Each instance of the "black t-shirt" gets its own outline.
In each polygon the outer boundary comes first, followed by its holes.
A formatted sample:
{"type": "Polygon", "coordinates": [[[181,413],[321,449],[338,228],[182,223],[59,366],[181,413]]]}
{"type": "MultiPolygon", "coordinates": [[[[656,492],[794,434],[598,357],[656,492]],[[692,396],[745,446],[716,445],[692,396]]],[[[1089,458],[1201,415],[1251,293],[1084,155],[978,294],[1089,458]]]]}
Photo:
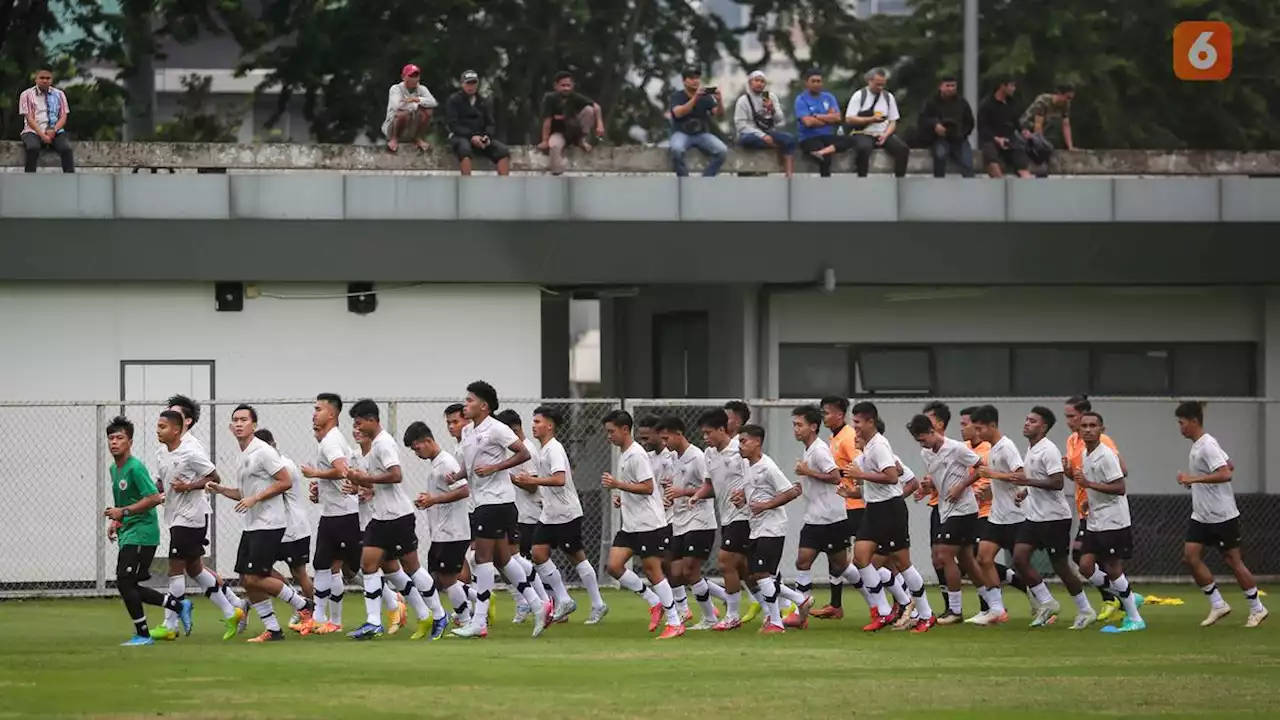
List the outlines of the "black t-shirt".
{"type": "Polygon", "coordinates": [[[541,114],[544,119],[551,118],[551,132],[556,133],[564,133],[566,129],[566,118],[576,117],[583,109],[595,104],[591,99],[573,90],[567,96],[556,92],[547,93],[543,98],[541,114]]]}
{"type": "MultiPolygon", "coordinates": [[[[709,132],[712,125],[712,114],[718,103],[714,94],[705,94],[698,98],[690,112],[682,117],[676,118],[672,115],[673,130],[687,133],[698,132],[709,132]]],[[[670,110],[683,105],[689,101],[691,96],[687,91],[681,90],[672,94],[669,103],[670,110]]]]}

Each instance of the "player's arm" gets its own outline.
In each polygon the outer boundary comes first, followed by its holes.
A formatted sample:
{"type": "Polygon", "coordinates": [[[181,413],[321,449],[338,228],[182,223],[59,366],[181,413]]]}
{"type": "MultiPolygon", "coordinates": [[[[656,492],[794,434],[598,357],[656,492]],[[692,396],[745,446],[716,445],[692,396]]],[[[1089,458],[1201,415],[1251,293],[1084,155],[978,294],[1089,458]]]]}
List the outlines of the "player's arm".
{"type": "Polygon", "coordinates": [[[980,456],[975,452],[969,451],[962,459],[966,465],[967,471],[964,478],[959,481],[948,491],[949,499],[953,501],[959,500],[962,496],[975,482],[978,478],[976,470],[982,461],[980,456]]]}
{"type": "Polygon", "coordinates": [[[137,502],[123,507],[111,507],[104,512],[104,516],[114,521],[120,522],[125,517],[142,514],[164,502],[164,496],[157,491],[145,468],[142,468],[141,473],[133,478],[136,484],[144,494],[137,502]]]}
{"type": "Polygon", "coordinates": [[[218,482],[211,482],[206,484],[205,490],[211,493],[217,494],[232,500],[239,501],[243,500],[242,491],[238,488],[224,486],[218,482]]]}
{"type": "Polygon", "coordinates": [[[414,505],[423,510],[433,506],[463,501],[470,496],[469,485],[466,480],[460,480],[450,485],[446,492],[433,495],[429,493],[419,493],[414,505]]]}
{"type": "Polygon", "coordinates": [[[749,503],[749,508],[752,513],[757,515],[782,506],[794,500],[801,495],[801,485],[791,483],[779,473],[773,479],[776,494],[769,500],[749,503]]]}
{"type": "MultiPolygon", "coordinates": [[[[841,480],[841,473],[833,458],[830,462],[830,466],[825,469],[818,467],[811,467],[804,460],[798,461],[795,470],[796,474],[801,477],[807,477],[813,480],[826,484],[838,485],[841,480]]],[[[821,458],[821,460],[827,460],[826,456],[821,458]]]]}
{"type": "Polygon", "coordinates": [[[874,471],[864,470],[852,464],[847,470],[847,476],[853,479],[876,484],[893,485],[898,483],[900,476],[900,470],[894,462],[880,471],[874,471]]]}
{"type": "Polygon", "coordinates": [[[697,488],[691,496],[691,502],[698,502],[715,496],[714,486],[708,477],[699,488],[697,488]]]}
{"type": "Polygon", "coordinates": [[[288,491],[292,485],[292,477],[287,467],[282,465],[272,476],[274,482],[260,493],[242,498],[235,508],[237,512],[244,512],[262,502],[278,496],[288,491]]]}
{"type": "Polygon", "coordinates": [[[1228,482],[1232,480],[1233,468],[1229,462],[1226,462],[1211,473],[1204,475],[1193,475],[1186,473],[1179,473],[1178,478],[1178,482],[1183,485],[1200,484],[1216,484],[1228,482]]]}
{"type": "Polygon", "coordinates": [[[349,475],[348,479],[353,479],[357,484],[368,487],[380,484],[399,484],[404,480],[400,466],[398,464],[387,468],[386,472],[378,474],[372,474],[361,471],[352,471],[349,475]],[[355,475],[354,479],[351,475],[355,475]]]}
{"type": "Polygon", "coordinates": [[[1028,477],[1023,472],[1021,481],[1013,481],[1018,484],[1045,490],[1060,490],[1064,487],[1065,481],[1064,471],[1059,470],[1050,474],[1044,479],[1035,479],[1028,477]]]}
{"type": "Polygon", "coordinates": [[[347,475],[348,469],[347,462],[345,457],[340,456],[330,461],[331,467],[329,470],[321,470],[312,466],[304,465],[299,468],[303,476],[310,479],[322,479],[335,481],[345,479],[347,475]]]}
{"type": "Polygon", "coordinates": [[[636,482],[629,482],[616,479],[610,473],[605,473],[602,477],[602,485],[607,488],[614,489],[624,492],[644,495],[653,493],[654,481],[652,478],[636,482]]]}
{"type": "Polygon", "coordinates": [[[491,465],[480,465],[475,468],[476,474],[483,477],[521,465],[530,460],[532,456],[521,440],[515,438],[507,447],[513,454],[501,462],[491,465]]]}

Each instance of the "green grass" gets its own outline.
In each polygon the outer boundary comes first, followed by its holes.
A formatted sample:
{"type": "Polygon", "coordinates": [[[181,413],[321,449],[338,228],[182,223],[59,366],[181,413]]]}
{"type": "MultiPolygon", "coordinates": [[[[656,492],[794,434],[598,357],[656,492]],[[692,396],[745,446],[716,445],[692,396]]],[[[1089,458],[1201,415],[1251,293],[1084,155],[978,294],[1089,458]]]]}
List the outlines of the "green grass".
{"type": "MultiPolygon", "coordinates": [[[[1280,690],[1280,618],[1254,631],[1242,628],[1248,608],[1237,590],[1228,595],[1236,611],[1215,628],[1199,628],[1207,604],[1191,586],[1138,587],[1142,590],[1186,599],[1185,606],[1147,607],[1148,632],[1121,636],[1069,631],[1065,624],[1035,631],[1026,628],[1027,603],[1015,596],[1009,604],[1016,621],[1002,628],[940,627],[922,637],[886,631],[871,637],[858,631],[866,612],[856,594],[846,592],[848,615],[843,621],[812,622],[810,629],[767,638],[745,629],[726,634],[700,633],[661,643],[646,633],[643,602],[630,594],[608,593],[612,612],[602,626],[585,628],[586,601],[571,624],[556,626],[537,642],[528,638],[529,626],[510,626],[511,599],[503,593],[491,638],[481,641],[410,642],[407,632],[363,644],[337,637],[290,638],[287,642],[262,646],[220,641],[211,604],[196,598],[196,631],[191,637],[144,648],[118,648],[132,630],[119,599],[0,602],[0,717],[57,716],[137,717],[156,716],[271,718],[442,716],[533,719],[577,717],[680,718],[753,717],[832,718],[853,716],[1053,716],[1169,714],[1187,717],[1273,715],[1280,690]]],[[[361,609],[356,596],[347,602],[347,628],[355,628],[361,609]]],[[[965,610],[976,610],[976,599],[969,593],[965,610]]],[[[1059,587],[1054,594],[1069,608],[1069,600],[1059,587]]]]}

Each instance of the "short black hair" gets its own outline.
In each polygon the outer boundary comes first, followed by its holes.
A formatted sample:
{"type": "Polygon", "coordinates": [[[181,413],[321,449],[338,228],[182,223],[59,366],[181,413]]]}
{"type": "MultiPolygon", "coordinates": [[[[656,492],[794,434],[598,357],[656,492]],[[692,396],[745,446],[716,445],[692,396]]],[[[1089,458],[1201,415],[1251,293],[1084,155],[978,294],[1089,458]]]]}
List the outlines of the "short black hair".
{"type": "Polygon", "coordinates": [[[445,417],[455,414],[465,414],[465,406],[461,403],[452,403],[446,407],[443,413],[445,417]]]}
{"type": "Polygon", "coordinates": [[[349,411],[349,416],[354,419],[371,419],[375,421],[380,421],[380,413],[378,405],[375,401],[366,398],[359,400],[353,404],[349,411]]]}
{"type": "Polygon", "coordinates": [[[884,434],[886,431],[886,426],[882,418],[876,417],[874,420],[875,426],[879,434],[884,434]]]}
{"type": "Polygon", "coordinates": [[[273,433],[268,429],[262,428],[255,431],[254,436],[265,443],[274,445],[275,441],[273,433]]]}
{"type": "Polygon", "coordinates": [[[466,391],[487,404],[491,414],[496,413],[500,407],[497,393],[493,386],[487,382],[481,380],[473,382],[466,386],[466,391]]]}
{"type": "Polygon", "coordinates": [[[1056,92],[1060,94],[1071,93],[1075,92],[1076,89],[1073,83],[1064,81],[1056,84],[1056,92]]]}
{"type": "Polygon", "coordinates": [[[751,419],[751,411],[749,407],[745,402],[738,400],[733,400],[725,403],[723,407],[725,411],[735,413],[741,420],[745,424],[751,419]]]}
{"type": "Polygon", "coordinates": [[[170,397],[166,403],[166,408],[179,407],[185,419],[189,419],[193,428],[200,418],[200,405],[188,397],[179,393],[170,397]]]}
{"type": "Polygon", "coordinates": [[[994,76],[992,80],[994,87],[998,88],[1004,85],[1017,82],[1013,75],[1006,73],[1002,73],[994,76]]]}
{"type": "Polygon", "coordinates": [[[660,419],[654,427],[657,431],[676,432],[682,435],[686,434],[686,426],[683,420],[677,416],[673,415],[669,415],[660,419]]]}
{"type": "Polygon", "coordinates": [[[1082,413],[1087,412],[1092,410],[1092,405],[1087,395],[1083,394],[1079,394],[1068,398],[1065,404],[1071,406],[1077,411],[1082,413]]]}
{"type": "Polygon", "coordinates": [[[961,410],[959,414],[961,417],[968,416],[972,423],[974,413],[978,408],[978,406],[967,406],[961,410]]]}
{"type": "Polygon", "coordinates": [[[236,412],[243,411],[247,411],[250,415],[251,419],[254,423],[258,423],[258,415],[256,410],[252,405],[242,403],[242,404],[236,406],[232,412],[232,417],[236,412]]]}
{"type": "Polygon", "coordinates": [[[498,421],[509,427],[523,427],[522,419],[518,412],[511,409],[507,409],[498,413],[494,416],[498,421]]]}
{"type": "Polygon", "coordinates": [[[319,402],[325,402],[329,404],[333,407],[335,412],[340,413],[342,409],[343,405],[341,398],[338,394],[330,393],[321,393],[316,396],[316,400],[319,402]]]}
{"type": "Polygon", "coordinates": [[[853,415],[873,419],[879,419],[878,410],[874,403],[867,401],[857,402],[852,408],[851,411],[853,415]]]}
{"type": "Polygon", "coordinates": [[[820,77],[824,75],[823,71],[819,68],[815,67],[810,67],[803,72],[802,76],[802,80],[805,81],[814,76],[818,76],[820,77]]]}
{"type": "Polygon", "coordinates": [[[574,75],[571,71],[565,70],[559,70],[554,76],[554,82],[557,83],[564,79],[573,79],[574,75]]]}
{"type": "Polygon", "coordinates": [[[181,429],[184,424],[184,417],[180,412],[166,409],[159,414],[158,418],[176,426],[181,429]]]}
{"type": "Polygon", "coordinates": [[[407,427],[403,438],[404,446],[409,447],[418,442],[428,439],[434,439],[433,433],[427,425],[421,421],[414,421],[407,427]]]}
{"type": "Polygon", "coordinates": [[[1095,417],[1100,425],[1105,425],[1103,417],[1100,413],[1090,410],[1081,413],[1081,418],[1088,417],[1095,417]]]}
{"type": "Polygon", "coordinates": [[[756,424],[744,424],[739,433],[745,435],[758,439],[763,443],[766,437],[766,431],[763,426],[756,424]]]}
{"type": "Polygon", "coordinates": [[[1031,413],[1040,417],[1046,425],[1046,429],[1052,429],[1056,422],[1056,417],[1050,409],[1042,406],[1036,406],[1031,409],[1031,413]]]}
{"type": "Polygon", "coordinates": [[[47,72],[53,75],[53,69],[51,65],[47,64],[40,64],[36,70],[36,74],[43,72],[47,72]]]}
{"type": "Polygon", "coordinates": [[[106,436],[110,436],[118,432],[123,432],[131,442],[134,436],[134,425],[126,416],[120,415],[113,418],[106,427],[106,436]]]}
{"type": "Polygon", "coordinates": [[[958,82],[957,77],[953,74],[945,74],[940,77],[939,82],[942,83],[952,82],[953,83],[958,82]]]}
{"type": "Polygon", "coordinates": [[[926,404],[922,412],[926,415],[932,413],[942,424],[944,429],[948,427],[952,416],[950,408],[946,403],[939,401],[932,401],[926,404]]]}
{"type": "Polygon", "coordinates": [[[728,419],[727,412],[723,409],[717,408],[705,411],[698,417],[698,425],[700,428],[723,429],[727,429],[728,419]]]}
{"type": "Polygon", "coordinates": [[[701,69],[691,66],[683,68],[681,75],[683,80],[691,77],[701,77],[702,73],[701,69]]]}
{"type": "Polygon", "coordinates": [[[1204,403],[1201,401],[1184,401],[1177,406],[1175,410],[1175,416],[1186,420],[1190,420],[1202,425],[1204,416],[1204,403]]]}
{"type": "Polygon", "coordinates": [[[660,422],[660,418],[653,414],[647,414],[640,417],[636,422],[635,427],[640,428],[648,428],[657,429],[660,422]]]}
{"type": "Polygon", "coordinates": [[[971,415],[971,420],[976,423],[995,425],[999,425],[999,414],[998,409],[993,405],[987,404],[975,408],[971,415]]]}
{"type": "Polygon", "coordinates": [[[822,412],[818,407],[811,405],[802,405],[794,408],[791,413],[792,417],[800,417],[807,423],[811,425],[820,425],[822,421],[822,412]]]}
{"type": "Polygon", "coordinates": [[[932,420],[927,416],[923,414],[917,414],[907,423],[906,428],[909,434],[914,438],[935,432],[935,429],[932,420]]]}
{"type": "Polygon", "coordinates": [[[843,413],[847,414],[849,406],[849,402],[846,397],[832,395],[823,397],[820,401],[820,407],[833,406],[838,408],[843,413]]]}
{"type": "Polygon", "coordinates": [[[616,409],[609,412],[602,420],[602,425],[607,424],[612,424],[618,427],[634,428],[634,422],[630,413],[624,410],[616,409]]]}
{"type": "Polygon", "coordinates": [[[533,411],[533,415],[539,415],[552,422],[557,430],[563,425],[563,415],[559,409],[549,405],[540,405],[533,411]]]}

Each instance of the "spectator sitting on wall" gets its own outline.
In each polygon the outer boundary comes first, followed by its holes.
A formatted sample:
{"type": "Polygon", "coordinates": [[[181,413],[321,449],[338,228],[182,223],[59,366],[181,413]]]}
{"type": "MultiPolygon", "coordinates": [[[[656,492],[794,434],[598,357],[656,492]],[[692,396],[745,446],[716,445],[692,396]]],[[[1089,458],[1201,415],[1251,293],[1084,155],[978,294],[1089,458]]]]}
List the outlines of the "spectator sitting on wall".
{"type": "Polygon", "coordinates": [[[979,150],[988,175],[993,178],[1003,178],[1002,162],[1012,167],[1019,176],[1025,178],[1031,177],[1024,139],[1018,129],[1018,115],[1012,104],[1012,99],[1017,87],[1014,78],[1007,76],[997,77],[995,91],[980,103],[977,116],[979,150]]]}
{"type": "Polygon", "coordinates": [[[852,143],[855,154],[855,166],[859,177],[865,177],[869,174],[870,154],[876,148],[882,148],[894,158],[894,176],[905,177],[910,152],[908,146],[894,134],[900,115],[895,96],[884,88],[887,82],[887,71],[883,68],[874,68],[865,75],[867,86],[855,92],[846,107],[845,122],[853,128],[852,143]]]}
{"type": "Polygon", "coordinates": [[[934,177],[945,178],[948,160],[953,159],[960,166],[963,178],[974,177],[973,154],[968,139],[975,126],[973,111],[966,100],[959,95],[956,78],[952,76],[944,76],[940,81],[938,92],[927,101],[921,111],[919,122],[920,136],[932,138],[933,171],[934,177]]]}
{"type": "Polygon", "coordinates": [[[1075,94],[1075,88],[1068,84],[1059,84],[1054,93],[1045,93],[1038,95],[1022,115],[1020,122],[1023,137],[1027,142],[1027,152],[1032,161],[1037,164],[1047,164],[1056,146],[1063,146],[1069,151],[1074,150],[1070,121],[1070,106],[1075,94]]]}
{"type": "Polygon", "coordinates": [[[794,168],[794,157],[797,141],[793,135],[777,130],[785,123],[785,117],[776,97],[766,89],[767,79],[763,72],[755,70],[748,77],[748,87],[735,104],[734,120],[739,146],[750,149],[776,149],[783,155],[786,177],[792,177],[794,168]]]}
{"type": "Polygon", "coordinates": [[[411,140],[420,151],[427,151],[430,146],[424,139],[432,117],[432,109],[438,106],[437,101],[420,81],[421,73],[420,68],[413,64],[406,64],[402,70],[402,81],[389,88],[386,116],[382,128],[383,135],[388,138],[387,149],[395,153],[401,140],[411,140]]]}
{"type": "Polygon", "coordinates": [[[575,79],[570,71],[560,71],[554,77],[555,90],[544,95],[541,111],[543,122],[539,149],[549,153],[551,172],[555,175],[563,174],[565,168],[564,149],[567,145],[577,145],[587,152],[592,150],[591,138],[602,138],[605,132],[601,110],[598,103],[575,90],[575,79]]]}
{"type": "Polygon", "coordinates": [[[819,69],[809,69],[804,74],[805,91],[799,94],[794,103],[800,141],[799,148],[818,160],[821,177],[831,176],[831,164],[835,154],[848,149],[847,138],[837,134],[837,129],[843,122],[839,102],[832,93],[823,90],[823,75],[819,69]]]}
{"type": "Polygon", "coordinates": [[[53,74],[51,68],[43,67],[36,72],[34,86],[26,90],[19,97],[18,112],[26,119],[21,135],[25,150],[25,172],[30,173],[36,172],[41,151],[50,148],[60,155],[63,173],[74,173],[73,150],[65,131],[69,110],[66,94],[53,86],[53,74]]]}
{"type": "Polygon", "coordinates": [[[472,174],[472,159],[475,154],[485,157],[494,162],[498,175],[509,175],[509,149],[495,138],[496,128],[493,113],[489,102],[478,94],[478,74],[472,70],[467,70],[461,75],[462,89],[452,94],[446,103],[446,119],[450,137],[450,143],[460,163],[460,171],[464,177],[472,174]]]}
{"type": "Polygon", "coordinates": [[[682,74],[684,88],[672,94],[669,104],[672,121],[672,133],[669,149],[676,175],[683,177],[689,175],[684,156],[690,148],[698,148],[710,157],[702,173],[703,177],[714,177],[727,158],[728,149],[724,142],[712,132],[713,117],[723,113],[723,101],[717,87],[701,85],[701,71],[696,68],[686,68],[682,74]]]}

